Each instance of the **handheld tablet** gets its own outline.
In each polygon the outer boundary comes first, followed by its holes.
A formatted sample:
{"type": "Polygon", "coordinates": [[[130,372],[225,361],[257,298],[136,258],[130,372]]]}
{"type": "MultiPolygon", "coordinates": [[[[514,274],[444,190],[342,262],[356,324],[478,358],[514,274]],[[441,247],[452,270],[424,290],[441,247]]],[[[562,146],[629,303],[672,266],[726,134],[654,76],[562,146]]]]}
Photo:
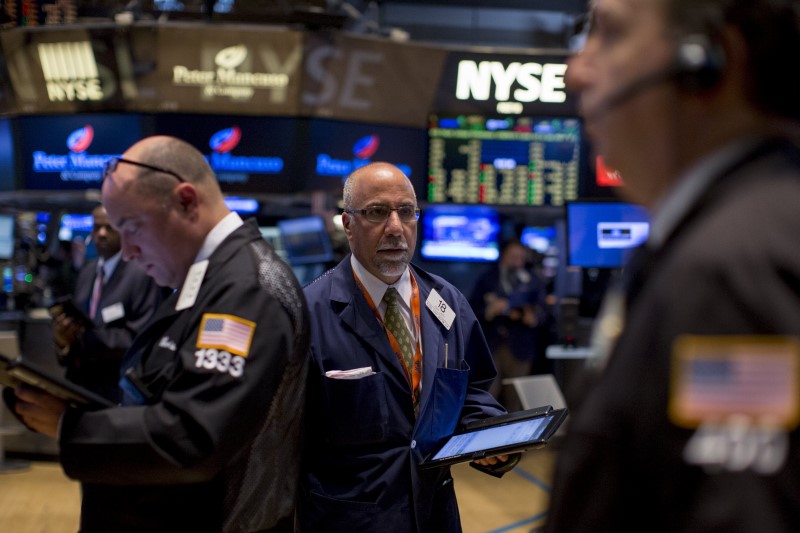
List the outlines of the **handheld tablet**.
{"type": "Polygon", "coordinates": [[[66,401],[71,405],[91,410],[95,410],[113,406],[112,402],[100,395],[91,391],[60,376],[54,375],[38,365],[25,359],[18,354],[18,341],[15,333],[0,332],[0,384],[13,388],[23,383],[43,390],[66,401]]]}
{"type": "Polygon", "coordinates": [[[451,436],[431,452],[421,464],[421,468],[429,468],[445,466],[504,454],[513,453],[544,446],[567,417],[567,409],[552,410],[548,407],[537,408],[484,419],[451,436]]]}

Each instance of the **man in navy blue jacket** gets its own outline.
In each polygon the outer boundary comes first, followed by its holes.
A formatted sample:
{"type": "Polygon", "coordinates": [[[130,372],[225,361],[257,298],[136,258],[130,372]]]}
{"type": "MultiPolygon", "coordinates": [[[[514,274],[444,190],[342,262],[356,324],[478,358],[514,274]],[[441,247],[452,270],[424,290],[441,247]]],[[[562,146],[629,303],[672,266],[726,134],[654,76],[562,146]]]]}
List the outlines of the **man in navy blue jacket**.
{"type": "MultiPolygon", "coordinates": [[[[301,532],[449,532],[462,530],[450,469],[421,470],[418,466],[433,445],[462,425],[481,418],[505,413],[503,408],[486,392],[495,375],[492,359],[478,321],[463,295],[447,281],[408,264],[415,248],[418,211],[412,183],[397,167],[384,163],[374,163],[356,170],[345,183],[343,223],[352,252],[337,266],[304,289],[312,317],[312,339],[307,408],[306,453],[298,515],[301,532]],[[388,288],[397,289],[399,312],[406,327],[405,342],[395,337],[384,298],[388,288]]],[[[482,460],[484,466],[507,468],[512,462],[505,457],[482,460]]]]}

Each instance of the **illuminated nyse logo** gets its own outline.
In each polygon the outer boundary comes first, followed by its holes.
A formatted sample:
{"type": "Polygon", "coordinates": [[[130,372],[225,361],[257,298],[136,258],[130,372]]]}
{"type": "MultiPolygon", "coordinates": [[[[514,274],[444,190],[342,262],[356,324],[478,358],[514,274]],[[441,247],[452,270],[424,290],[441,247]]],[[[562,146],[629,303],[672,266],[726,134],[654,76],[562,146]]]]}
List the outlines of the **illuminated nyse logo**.
{"type": "Polygon", "coordinates": [[[507,65],[497,61],[482,61],[478,63],[471,60],[461,60],[458,66],[456,97],[460,100],[473,100],[486,101],[492,97],[498,102],[496,111],[504,113],[522,113],[523,104],[538,101],[544,103],[562,103],[566,101],[564,77],[567,68],[567,64],[553,63],[542,64],[533,62],[527,63],[513,62],[507,65]],[[492,85],[495,91],[492,96],[492,85]]]}
{"type": "MultiPolygon", "coordinates": [[[[319,176],[338,176],[345,177],[357,169],[363,167],[371,162],[371,158],[377,151],[380,145],[380,136],[372,134],[359,139],[354,143],[352,151],[355,157],[352,161],[335,159],[327,154],[318,154],[317,159],[316,171],[319,176]]],[[[408,176],[411,177],[411,169],[410,165],[402,164],[394,164],[408,176]]]]}
{"type": "MultiPolygon", "coordinates": [[[[289,82],[289,75],[285,72],[250,72],[239,69],[248,57],[249,51],[245,45],[237,45],[222,49],[216,55],[214,61],[216,70],[208,70],[191,69],[186,66],[180,65],[173,66],[173,84],[184,86],[197,86],[202,87],[202,93],[204,97],[225,96],[235,99],[247,100],[253,96],[256,89],[266,89],[285,88],[289,82]]],[[[271,55],[265,54],[268,64],[275,61],[270,61],[271,55]]]]}
{"type": "Polygon", "coordinates": [[[37,45],[39,57],[47,88],[49,101],[98,101],[104,99],[106,95],[103,90],[97,64],[89,41],[74,42],[42,43],[37,45]]]}
{"type": "Polygon", "coordinates": [[[241,129],[237,125],[215,132],[209,140],[209,146],[213,151],[207,158],[211,167],[217,172],[234,173],[243,173],[239,175],[229,175],[221,176],[219,180],[228,182],[237,181],[246,181],[247,177],[245,173],[274,174],[281,172],[284,166],[283,158],[277,157],[235,156],[230,153],[239,143],[242,137],[241,129]]]}
{"type": "Polygon", "coordinates": [[[70,133],[67,138],[66,145],[69,150],[69,154],[48,154],[43,151],[33,151],[33,171],[40,173],[47,173],[60,172],[61,181],[72,181],[97,182],[101,181],[103,165],[109,158],[117,156],[117,154],[93,155],[86,153],[94,139],[94,130],[91,125],[87,125],[70,133]]]}

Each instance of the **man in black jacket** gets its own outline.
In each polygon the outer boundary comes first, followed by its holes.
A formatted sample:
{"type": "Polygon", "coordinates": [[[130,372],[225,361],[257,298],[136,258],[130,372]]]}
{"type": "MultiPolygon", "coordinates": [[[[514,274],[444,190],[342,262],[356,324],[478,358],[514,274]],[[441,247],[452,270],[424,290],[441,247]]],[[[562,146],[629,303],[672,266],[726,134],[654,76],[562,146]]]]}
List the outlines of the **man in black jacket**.
{"type": "Polygon", "coordinates": [[[609,294],[598,322],[595,366],[603,370],[581,404],[574,405],[564,450],[559,454],[548,531],[751,532],[800,530],[800,432],[797,428],[797,370],[799,357],[795,339],[800,337],[800,215],[800,149],[793,139],[800,119],[800,76],[783,62],[787,51],[800,49],[800,10],[797,0],[594,0],[584,48],[570,60],[566,82],[578,95],[580,108],[595,148],[625,179],[624,196],[649,208],[652,221],[648,241],[626,269],[622,290],[609,294]]]}
{"type": "Polygon", "coordinates": [[[183,141],[169,137],[149,137],[107,163],[102,193],[111,222],[121,235],[123,259],[137,262],[158,284],[179,289],[159,307],[151,323],[135,340],[128,355],[138,362],[123,381],[123,406],[92,412],[68,408],[43,392],[27,389],[18,390],[17,411],[30,427],[60,439],[60,460],[67,475],[84,483],[81,531],[129,531],[277,532],[292,531],[307,367],[308,315],[302,292],[289,267],[267,246],[254,222],[246,223],[227,209],[215,177],[202,154],[183,141]]]}

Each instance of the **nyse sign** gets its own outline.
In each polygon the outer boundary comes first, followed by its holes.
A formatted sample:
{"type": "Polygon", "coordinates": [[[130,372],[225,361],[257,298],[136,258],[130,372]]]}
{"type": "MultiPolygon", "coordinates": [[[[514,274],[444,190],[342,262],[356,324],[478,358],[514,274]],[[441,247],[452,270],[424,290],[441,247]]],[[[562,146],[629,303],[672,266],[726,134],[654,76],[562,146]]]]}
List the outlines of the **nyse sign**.
{"type": "Polygon", "coordinates": [[[547,103],[562,103],[566,101],[564,77],[567,65],[559,63],[513,62],[506,64],[499,61],[485,61],[461,60],[458,65],[458,72],[456,86],[456,97],[460,100],[474,100],[485,101],[492,98],[498,102],[506,102],[513,101],[523,103],[538,102],[547,103]]]}

